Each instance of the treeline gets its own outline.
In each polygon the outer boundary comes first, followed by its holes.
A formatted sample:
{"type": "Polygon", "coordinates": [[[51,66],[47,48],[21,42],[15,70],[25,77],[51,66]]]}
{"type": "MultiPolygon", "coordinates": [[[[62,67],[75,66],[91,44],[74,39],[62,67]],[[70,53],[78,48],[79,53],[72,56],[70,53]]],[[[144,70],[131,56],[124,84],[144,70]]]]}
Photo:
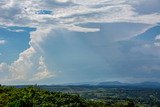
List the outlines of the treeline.
{"type": "Polygon", "coordinates": [[[128,101],[121,103],[118,102],[113,104],[109,104],[105,103],[105,101],[100,100],[94,101],[96,100],[86,100],[82,98],[78,95],[64,94],[66,93],[56,92],[52,92],[45,90],[40,89],[38,86],[29,86],[25,88],[18,88],[6,86],[0,86],[0,107],[135,107],[133,102],[132,101],[128,101]]]}

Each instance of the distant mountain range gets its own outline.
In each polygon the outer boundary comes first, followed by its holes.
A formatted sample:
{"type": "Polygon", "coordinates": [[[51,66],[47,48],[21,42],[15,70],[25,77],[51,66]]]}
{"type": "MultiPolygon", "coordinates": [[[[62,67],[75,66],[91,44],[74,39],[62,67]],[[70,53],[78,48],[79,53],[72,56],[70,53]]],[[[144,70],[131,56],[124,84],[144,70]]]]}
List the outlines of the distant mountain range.
{"type": "MultiPolygon", "coordinates": [[[[58,84],[46,85],[38,85],[41,86],[80,86],[89,87],[87,86],[92,87],[106,87],[113,88],[111,87],[116,88],[124,88],[122,87],[127,88],[156,88],[160,89],[160,82],[149,82],[133,83],[124,83],[117,81],[108,81],[106,82],[89,82],[73,83],[58,84]]],[[[12,85],[15,86],[18,88],[22,88],[27,86],[29,85],[12,85]]]]}
{"type": "Polygon", "coordinates": [[[128,86],[141,87],[147,87],[154,88],[155,86],[155,88],[159,87],[160,89],[160,83],[158,82],[148,82],[134,83],[123,83],[116,81],[112,81],[114,82],[101,82],[98,84],[96,85],[101,86],[128,86]]]}
{"type": "Polygon", "coordinates": [[[107,82],[101,82],[96,85],[103,86],[122,86],[129,85],[127,83],[123,83],[116,81],[111,81],[107,82]]]}
{"type": "Polygon", "coordinates": [[[149,88],[160,88],[160,83],[158,82],[148,82],[134,83],[124,83],[117,81],[109,81],[107,82],[98,82],[100,83],[96,82],[88,82],[84,83],[86,82],[82,83],[72,83],[64,84],[62,85],[69,86],[67,85],[74,86],[99,86],[114,87],[134,87],[149,88]]]}

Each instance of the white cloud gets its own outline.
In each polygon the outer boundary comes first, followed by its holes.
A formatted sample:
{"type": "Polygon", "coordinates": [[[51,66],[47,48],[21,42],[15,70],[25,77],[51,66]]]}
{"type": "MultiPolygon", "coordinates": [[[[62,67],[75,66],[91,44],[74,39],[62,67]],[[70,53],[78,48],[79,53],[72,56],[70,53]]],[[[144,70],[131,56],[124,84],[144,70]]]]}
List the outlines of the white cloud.
{"type": "Polygon", "coordinates": [[[44,61],[44,58],[37,53],[33,47],[31,47],[24,51],[25,52],[20,53],[19,58],[10,65],[9,65],[5,63],[1,63],[0,66],[0,72],[7,72],[7,74],[2,78],[0,80],[1,81],[4,83],[10,83],[14,84],[14,82],[19,83],[23,83],[27,82],[30,83],[37,82],[37,81],[50,78],[54,76],[54,72],[50,72],[44,61]]]}
{"type": "Polygon", "coordinates": [[[159,58],[160,52],[159,48],[160,44],[160,43],[156,42],[154,43],[143,43],[140,45],[139,45],[132,47],[131,52],[136,53],[142,53],[144,55],[149,55],[154,56],[158,58],[159,58]]]}
{"type": "Polygon", "coordinates": [[[44,61],[44,58],[41,56],[39,59],[39,67],[37,69],[38,72],[32,76],[34,77],[29,81],[37,81],[45,79],[50,78],[54,76],[53,73],[54,72],[51,72],[48,70],[46,65],[44,61]]]}
{"type": "Polygon", "coordinates": [[[12,72],[12,76],[11,78],[15,80],[22,80],[27,78],[26,75],[27,77],[27,72],[31,71],[32,68],[34,64],[32,61],[32,59],[36,53],[35,49],[32,47],[29,48],[23,52],[21,53],[20,54],[18,60],[15,61],[11,64],[10,68],[11,74],[12,72]]]}
{"type": "Polygon", "coordinates": [[[55,0],[58,2],[65,3],[71,1],[69,0],[55,0]]]}
{"type": "MultiPolygon", "coordinates": [[[[15,83],[23,83],[25,82],[32,83],[43,79],[47,79],[53,77],[53,72],[50,72],[44,61],[44,57],[41,57],[41,55],[43,51],[39,45],[48,34],[50,31],[49,27],[48,29],[38,28],[35,32],[31,32],[30,35],[31,40],[29,44],[30,44],[30,47],[21,53],[19,54],[19,58],[15,61],[9,65],[9,64],[4,63],[0,63],[0,71],[7,72],[9,73],[5,75],[3,79],[3,82],[6,83],[8,82],[11,83],[15,81],[17,82],[15,83]]],[[[0,81],[2,81],[1,78],[0,81]]]]}
{"type": "Polygon", "coordinates": [[[35,45],[33,44],[37,45],[44,40],[45,36],[46,38],[51,31],[53,29],[50,27],[45,28],[41,27],[39,28],[37,28],[37,30],[33,32],[30,33],[31,36],[29,37],[31,38],[30,45],[35,45]]]}
{"type": "Polygon", "coordinates": [[[160,47],[160,42],[155,42],[154,44],[156,47],[160,47]]]}
{"type": "Polygon", "coordinates": [[[1,40],[0,38],[0,45],[2,45],[6,43],[6,41],[5,40],[1,40]]]}
{"type": "Polygon", "coordinates": [[[160,35],[158,35],[155,37],[155,41],[154,44],[156,47],[160,47],[160,35]]]}
{"type": "Polygon", "coordinates": [[[157,35],[155,38],[155,40],[160,40],[160,35],[157,35]]]}
{"type": "MultiPolygon", "coordinates": [[[[135,8],[135,2],[138,3],[143,4],[144,0],[141,1],[137,0],[130,2],[132,1],[124,0],[89,0],[85,1],[79,0],[57,0],[57,2],[61,2],[63,3],[67,2],[75,4],[73,5],[67,5],[62,7],[54,2],[49,0],[45,1],[35,1],[31,0],[25,1],[12,0],[6,1],[5,0],[0,4],[2,5],[0,9],[1,14],[0,21],[1,25],[12,26],[16,25],[21,26],[37,27],[36,28],[43,26],[48,27],[56,27],[58,26],[62,28],[61,24],[64,24],[65,29],[67,25],[68,26],[67,30],[75,30],[78,24],[91,22],[92,23],[100,23],[104,22],[108,23],[115,22],[125,22],[136,23],[151,24],[155,24],[159,22],[160,20],[160,13],[156,12],[151,14],[139,14],[137,10],[135,8]],[[49,10],[54,12],[51,14],[42,14],[40,15],[35,13],[40,10],[46,10],[44,9],[49,10]],[[70,26],[74,25],[76,24],[75,28],[71,29],[70,26]],[[51,4],[52,2],[53,6],[51,4]]],[[[87,27],[85,32],[90,32],[87,27]]],[[[85,28],[82,30],[80,29],[78,30],[83,32],[85,28]]],[[[92,29],[91,32],[93,31],[92,29]]]]}
{"type": "Polygon", "coordinates": [[[24,32],[24,30],[20,29],[13,30],[11,29],[7,29],[8,31],[15,32],[24,32]]]}
{"type": "Polygon", "coordinates": [[[8,71],[8,65],[5,63],[0,63],[0,72],[3,72],[8,71]]]}
{"type": "Polygon", "coordinates": [[[96,32],[101,30],[98,28],[87,28],[71,25],[73,26],[64,26],[62,27],[66,27],[67,31],[68,30],[79,32],[96,32]]]}

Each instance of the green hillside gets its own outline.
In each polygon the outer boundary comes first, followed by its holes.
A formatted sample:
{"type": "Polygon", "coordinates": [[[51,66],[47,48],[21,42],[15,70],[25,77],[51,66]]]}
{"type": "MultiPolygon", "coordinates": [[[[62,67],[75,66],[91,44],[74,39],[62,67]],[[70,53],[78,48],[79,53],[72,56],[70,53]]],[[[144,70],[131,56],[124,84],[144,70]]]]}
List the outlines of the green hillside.
{"type": "Polygon", "coordinates": [[[96,101],[86,100],[82,98],[78,95],[69,94],[58,92],[52,92],[40,89],[38,86],[31,86],[24,88],[19,88],[3,86],[0,86],[0,107],[134,107],[134,103],[132,102],[127,101],[122,103],[116,102],[118,103],[107,105],[104,101],[98,100],[96,101]]]}

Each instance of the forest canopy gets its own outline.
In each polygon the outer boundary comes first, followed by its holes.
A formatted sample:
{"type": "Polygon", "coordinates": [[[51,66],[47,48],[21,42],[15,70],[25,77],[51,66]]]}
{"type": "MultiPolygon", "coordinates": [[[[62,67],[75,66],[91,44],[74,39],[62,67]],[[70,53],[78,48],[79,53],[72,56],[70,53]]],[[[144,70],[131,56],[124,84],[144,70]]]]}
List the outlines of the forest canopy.
{"type": "Polygon", "coordinates": [[[119,103],[107,105],[104,101],[98,100],[96,101],[88,100],[81,98],[78,94],[76,95],[68,94],[60,92],[52,92],[45,90],[40,89],[38,86],[30,86],[23,88],[18,88],[7,86],[0,86],[0,107],[5,107],[3,106],[10,107],[134,107],[134,103],[130,101],[126,101],[124,104],[120,103],[119,105],[119,103]]]}

